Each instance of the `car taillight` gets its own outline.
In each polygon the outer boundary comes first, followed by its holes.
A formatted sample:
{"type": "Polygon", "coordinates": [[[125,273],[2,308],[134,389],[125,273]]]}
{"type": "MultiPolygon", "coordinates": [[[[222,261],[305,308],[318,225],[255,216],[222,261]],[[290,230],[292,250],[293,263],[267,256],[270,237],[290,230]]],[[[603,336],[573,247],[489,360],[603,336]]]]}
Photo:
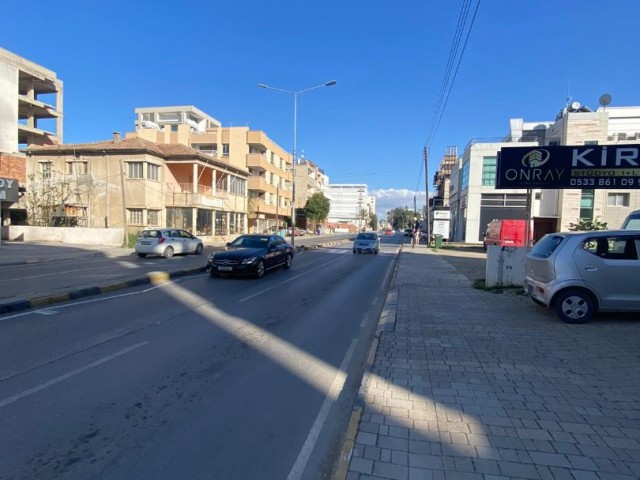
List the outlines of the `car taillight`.
{"type": "Polygon", "coordinates": [[[158,240],[158,244],[160,244],[164,242],[165,240],[166,239],[162,236],[160,236],[158,240]]]}

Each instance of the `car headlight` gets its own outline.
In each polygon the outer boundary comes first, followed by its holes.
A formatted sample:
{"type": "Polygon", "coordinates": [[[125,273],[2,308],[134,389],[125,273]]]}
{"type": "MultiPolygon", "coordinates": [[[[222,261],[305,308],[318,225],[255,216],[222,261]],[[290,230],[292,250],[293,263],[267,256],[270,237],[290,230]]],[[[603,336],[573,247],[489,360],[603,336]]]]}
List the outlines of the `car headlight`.
{"type": "Polygon", "coordinates": [[[249,257],[251,258],[247,258],[242,261],[242,264],[250,264],[255,262],[256,258],[257,257],[249,257]]]}
{"type": "Polygon", "coordinates": [[[207,260],[208,262],[212,262],[214,259],[215,254],[214,253],[210,253],[207,260]]]}

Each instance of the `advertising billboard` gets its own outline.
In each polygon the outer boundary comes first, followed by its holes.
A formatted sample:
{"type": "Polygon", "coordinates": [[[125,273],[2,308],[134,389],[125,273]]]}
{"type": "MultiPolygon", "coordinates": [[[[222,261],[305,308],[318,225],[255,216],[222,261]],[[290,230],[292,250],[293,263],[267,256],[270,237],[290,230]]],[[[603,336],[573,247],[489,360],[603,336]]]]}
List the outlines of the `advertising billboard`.
{"type": "Polygon", "coordinates": [[[597,189],[612,188],[635,189],[640,188],[640,144],[617,145],[551,146],[527,147],[503,147],[497,155],[496,189],[512,189],[516,188],[539,189],[597,189]]]}
{"type": "Polygon", "coordinates": [[[13,203],[18,201],[19,193],[19,187],[17,179],[1,178],[0,176],[0,201],[4,202],[13,203]]]}

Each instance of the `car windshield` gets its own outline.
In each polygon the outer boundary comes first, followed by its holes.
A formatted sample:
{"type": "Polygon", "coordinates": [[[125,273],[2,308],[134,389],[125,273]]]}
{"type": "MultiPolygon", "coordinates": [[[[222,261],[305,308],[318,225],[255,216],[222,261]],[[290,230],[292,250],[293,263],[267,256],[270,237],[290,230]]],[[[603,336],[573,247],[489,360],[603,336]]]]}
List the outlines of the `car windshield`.
{"type": "Polygon", "coordinates": [[[622,229],[627,230],[640,230],[640,211],[636,212],[632,212],[625,220],[622,226],[622,229]]]}
{"type": "Polygon", "coordinates": [[[357,235],[356,239],[359,240],[375,240],[376,237],[375,234],[371,233],[361,233],[357,235]]]}
{"type": "Polygon", "coordinates": [[[142,230],[144,231],[140,232],[139,236],[143,238],[157,238],[160,234],[160,232],[156,230],[142,230]]]}
{"type": "Polygon", "coordinates": [[[269,236],[259,236],[255,237],[251,236],[241,236],[231,243],[230,247],[249,248],[267,248],[269,241],[269,236]]]}
{"type": "Polygon", "coordinates": [[[559,235],[547,235],[540,240],[531,250],[530,255],[535,257],[542,258],[548,258],[562,241],[563,241],[564,237],[559,235]]]}

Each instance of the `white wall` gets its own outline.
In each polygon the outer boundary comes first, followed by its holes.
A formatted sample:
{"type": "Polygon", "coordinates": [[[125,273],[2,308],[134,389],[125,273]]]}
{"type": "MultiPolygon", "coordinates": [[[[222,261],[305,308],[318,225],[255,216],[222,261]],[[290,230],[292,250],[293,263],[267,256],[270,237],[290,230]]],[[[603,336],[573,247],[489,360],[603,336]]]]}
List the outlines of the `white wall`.
{"type": "Polygon", "coordinates": [[[93,245],[119,246],[124,243],[124,230],[121,228],[88,228],[17,226],[12,225],[2,228],[3,239],[11,241],[39,242],[93,245]]]}
{"type": "Polygon", "coordinates": [[[11,66],[0,62],[0,152],[7,153],[16,153],[18,150],[18,72],[17,68],[11,66]]]}

